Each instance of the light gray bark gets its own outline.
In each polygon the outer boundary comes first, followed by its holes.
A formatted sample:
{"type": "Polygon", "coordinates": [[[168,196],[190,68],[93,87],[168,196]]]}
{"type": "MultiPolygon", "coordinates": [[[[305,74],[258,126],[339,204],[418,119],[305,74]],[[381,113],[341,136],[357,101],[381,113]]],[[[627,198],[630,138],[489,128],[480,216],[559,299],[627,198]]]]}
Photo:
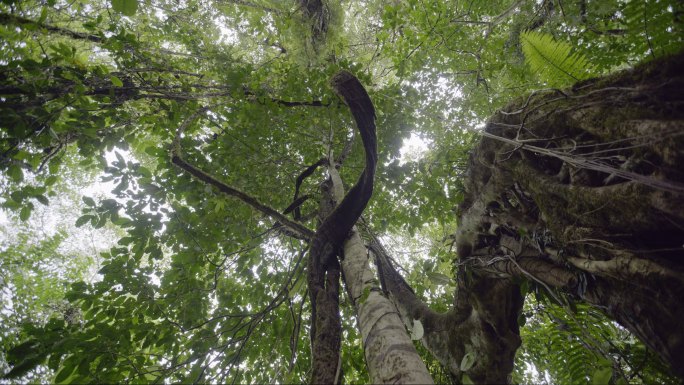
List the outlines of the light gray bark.
{"type": "Polygon", "coordinates": [[[367,250],[357,231],[353,230],[351,237],[344,244],[344,259],[341,263],[348,291],[353,301],[361,334],[368,369],[373,383],[416,384],[431,384],[433,381],[425,365],[416,350],[401,319],[397,310],[380,289],[378,282],[370,268],[367,250]]]}
{"type": "MultiPolygon", "coordinates": [[[[355,228],[344,244],[344,258],[341,264],[343,275],[349,295],[353,302],[363,343],[364,353],[372,383],[415,384],[432,384],[433,381],[424,363],[418,354],[395,307],[383,293],[371,268],[367,249],[355,228]]],[[[332,190],[338,202],[343,195],[341,180],[335,167],[330,167],[329,172],[333,183],[332,190]]]]}

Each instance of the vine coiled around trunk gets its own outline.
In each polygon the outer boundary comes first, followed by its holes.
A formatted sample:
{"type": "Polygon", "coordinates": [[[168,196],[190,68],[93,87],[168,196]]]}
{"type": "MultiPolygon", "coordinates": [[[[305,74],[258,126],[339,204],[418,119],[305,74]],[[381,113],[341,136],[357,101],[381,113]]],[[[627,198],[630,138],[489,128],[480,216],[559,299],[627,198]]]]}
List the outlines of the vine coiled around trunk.
{"type": "Polygon", "coordinates": [[[332,89],[343,99],[350,109],[360,132],[365,152],[365,167],[357,182],[350,190],[339,205],[325,218],[312,239],[309,253],[308,276],[309,293],[312,306],[312,348],[313,362],[311,383],[337,383],[339,371],[339,354],[341,326],[339,314],[339,264],[336,257],[345,239],[365,208],[372,195],[373,189],[373,182],[377,160],[377,146],[375,122],[375,111],[369,95],[356,77],[347,71],[340,71],[331,80],[332,89]]]}

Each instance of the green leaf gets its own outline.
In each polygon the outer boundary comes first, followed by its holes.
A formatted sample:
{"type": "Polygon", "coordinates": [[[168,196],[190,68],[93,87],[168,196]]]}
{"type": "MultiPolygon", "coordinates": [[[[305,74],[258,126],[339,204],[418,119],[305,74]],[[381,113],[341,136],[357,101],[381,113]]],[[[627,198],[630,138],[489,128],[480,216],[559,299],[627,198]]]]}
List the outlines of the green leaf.
{"type": "Polygon", "coordinates": [[[605,385],[609,384],[609,382],[612,376],[613,371],[611,367],[605,367],[597,369],[593,372],[592,377],[592,384],[605,385]]]}
{"type": "Polygon", "coordinates": [[[127,16],[134,16],[138,8],[138,4],[137,0],[112,0],[112,7],[114,11],[121,13],[127,16]]]}
{"type": "Polygon", "coordinates": [[[13,165],[10,165],[7,171],[7,175],[10,177],[13,182],[21,182],[23,179],[23,172],[19,166],[15,164],[11,164],[13,165]]]}
{"type": "Polygon", "coordinates": [[[460,364],[460,370],[465,372],[466,371],[467,371],[472,367],[475,362],[475,356],[473,352],[469,352],[464,355],[460,364]]]}
{"type": "Polygon", "coordinates": [[[57,182],[58,178],[56,175],[52,175],[48,177],[47,177],[44,182],[46,186],[51,186],[55,184],[57,182]]]}
{"type": "Polygon", "coordinates": [[[106,199],[101,202],[102,209],[103,208],[109,211],[110,211],[118,209],[118,204],[116,200],[112,199],[106,199]]]}
{"type": "Polygon", "coordinates": [[[31,214],[32,208],[32,206],[27,205],[23,207],[22,208],[20,212],[20,217],[21,221],[25,221],[28,220],[31,214]]]}
{"type": "Polygon", "coordinates": [[[61,359],[61,355],[59,354],[51,354],[47,361],[47,366],[54,371],[58,370],[61,359]]]}
{"type": "Polygon", "coordinates": [[[123,82],[117,77],[113,75],[110,75],[110,79],[113,85],[117,87],[123,87],[123,82]]]}
{"type": "Polygon", "coordinates": [[[116,225],[121,227],[125,227],[131,224],[131,220],[127,218],[123,217],[119,217],[115,218],[112,218],[111,222],[116,225]]]}
{"type": "Polygon", "coordinates": [[[49,199],[43,195],[36,195],[35,197],[41,204],[45,205],[49,205],[49,199]]]}
{"type": "Polygon", "coordinates": [[[143,166],[140,166],[137,171],[140,175],[145,177],[150,178],[152,177],[152,172],[147,168],[143,166]]]}
{"type": "Polygon", "coordinates": [[[90,361],[86,358],[84,358],[80,363],[78,366],[77,370],[80,375],[84,376],[88,376],[90,373],[90,361]]]}
{"type": "Polygon", "coordinates": [[[79,217],[76,221],[75,226],[77,227],[81,227],[93,218],[93,216],[91,215],[86,215],[79,217]]]}
{"type": "Polygon", "coordinates": [[[54,382],[58,384],[60,383],[64,383],[71,375],[75,370],[77,366],[71,365],[69,365],[71,363],[70,360],[66,360],[65,362],[67,365],[63,366],[56,375],[54,381],[54,382]]]}
{"type": "Polygon", "coordinates": [[[96,203],[95,202],[92,198],[85,196],[83,196],[82,199],[84,203],[88,206],[93,207],[95,207],[96,203]]]}
{"type": "Polygon", "coordinates": [[[145,148],[144,152],[149,155],[154,156],[158,156],[162,154],[163,154],[163,150],[155,146],[149,146],[145,148]]]}
{"type": "Polygon", "coordinates": [[[104,227],[107,221],[107,217],[106,216],[102,216],[98,221],[97,220],[93,226],[96,230],[97,229],[104,227]]]}
{"type": "Polygon", "coordinates": [[[563,86],[590,77],[591,67],[590,62],[581,54],[573,51],[573,47],[565,41],[556,41],[552,35],[542,33],[534,31],[527,31],[520,34],[521,43],[526,62],[530,67],[532,71],[538,75],[540,79],[553,86],[563,86]]]}
{"type": "Polygon", "coordinates": [[[44,23],[47,17],[48,11],[48,7],[44,7],[46,6],[42,7],[40,16],[38,22],[39,23],[44,23]]]}
{"type": "Polygon", "coordinates": [[[214,211],[215,213],[219,213],[223,210],[224,206],[224,200],[217,200],[215,203],[214,211]]]}
{"type": "Polygon", "coordinates": [[[434,283],[438,285],[447,285],[451,283],[452,282],[451,278],[444,274],[436,272],[428,272],[427,275],[428,279],[434,283]]]}
{"type": "Polygon", "coordinates": [[[19,203],[23,202],[24,198],[25,198],[25,194],[23,191],[19,190],[20,191],[14,191],[10,193],[10,197],[12,200],[13,201],[19,203]]]}
{"type": "Polygon", "coordinates": [[[474,383],[472,379],[466,374],[464,373],[461,378],[462,384],[467,385],[474,385],[474,383]]]}

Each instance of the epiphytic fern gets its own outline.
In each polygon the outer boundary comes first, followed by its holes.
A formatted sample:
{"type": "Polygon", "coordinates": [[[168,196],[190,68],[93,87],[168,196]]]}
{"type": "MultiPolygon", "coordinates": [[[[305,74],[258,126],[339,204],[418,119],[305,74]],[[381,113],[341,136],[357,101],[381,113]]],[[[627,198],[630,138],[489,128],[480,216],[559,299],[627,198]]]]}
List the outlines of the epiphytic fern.
{"type": "Polygon", "coordinates": [[[592,75],[590,63],[581,53],[574,52],[571,45],[562,41],[556,41],[551,35],[533,31],[527,31],[520,34],[520,39],[526,62],[533,72],[537,73],[540,79],[550,86],[554,86],[558,87],[570,84],[587,78],[592,75]]]}

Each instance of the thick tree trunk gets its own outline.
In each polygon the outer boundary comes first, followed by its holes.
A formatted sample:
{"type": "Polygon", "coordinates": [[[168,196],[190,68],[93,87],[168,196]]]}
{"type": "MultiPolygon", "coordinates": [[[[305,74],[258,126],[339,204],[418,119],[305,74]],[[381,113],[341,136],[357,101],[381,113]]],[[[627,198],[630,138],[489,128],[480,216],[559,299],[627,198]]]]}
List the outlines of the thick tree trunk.
{"type": "Polygon", "coordinates": [[[499,383],[509,381],[516,349],[520,346],[517,318],[523,304],[520,289],[512,280],[526,280],[549,294],[592,304],[635,334],[679,375],[684,377],[684,303],[680,300],[684,294],[684,92],[684,54],[601,79],[588,81],[567,90],[547,90],[535,93],[493,115],[482,134],[483,138],[471,154],[464,201],[459,205],[459,226],[456,236],[459,269],[453,310],[445,314],[436,314],[421,302],[390,264],[381,246],[373,244],[383,283],[407,322],[419,318],[425,327],[424,346],[459,379],[464,372],[476,383],[499,383]],[[474,354],[475,363],[462,369],[460,365],[465,354],[474,354]]]}
{"type": "MultiPolygon", "coordinates": [[[[496,114],[487,125],[481,141],[471,156],[465,201],[460,205],[461,223],[457,235],[458,259],[478,276],[504,280],[508,277],[521,277],[541,286],[558,288],[577,299],[595,305],[638,337],[680,375],[684,375],[684,322],[684,305],[681,300],[684,290],[684,98],[684,54],[603,79],[588,81],[565,91],[551,90],[534,94],[496,114]]],[[[508,304],[501,301],[500,309],[508,309],[508,304]]]]}
{"type": "Polygon", "coordinates": [[[515,353],[520,344],[517,321],[523,302],[519,287],[513,284],[510,279],[493,279],[486,277],[472,277],[466,280],[462,273],[459,282],[460,291],[456,298],[455,306],[447,313],[440,314],[429,309],[416,295],[391,265],[387,253],[377,239],[372,239],[371,249],[375,255],[384,288],[389,291],[391,300],[398,309],[405,323],[410,324],[419,319],[424,329],[424,334],[421,342],[455,379],[461,379],[464,372],[476,383],[501,384],[510,382],[515,353]],[[472,366],[460,367],[466,353],[472,357],[472,366]]]}

